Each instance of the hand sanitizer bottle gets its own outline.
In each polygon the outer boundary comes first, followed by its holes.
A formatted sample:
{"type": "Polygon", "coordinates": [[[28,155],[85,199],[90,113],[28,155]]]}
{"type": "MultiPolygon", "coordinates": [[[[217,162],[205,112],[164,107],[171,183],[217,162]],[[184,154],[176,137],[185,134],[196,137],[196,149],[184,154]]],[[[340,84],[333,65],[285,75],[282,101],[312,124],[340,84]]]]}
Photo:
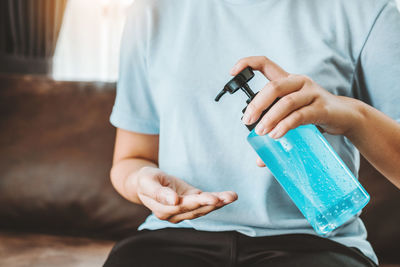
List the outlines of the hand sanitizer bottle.
{"type": "MultiPolygon", "coordinates": [[[[355,215],[368,203],[370,198],[368,194],[328,142],[314,125],[304,125],[291,130],[284,136],[276,140],[266,135],[258,136],[253,129],[270,107],[263,112],[258,121],[251,125],[246,125],[251,132],[247,137],[248,141],[311,225],[319,235],[325,236],[355,215]]],[[[215,99],[216,102],[228,91],[231,95],[240,89],[245,92],[248,97],[247,104],[256,96],[247,83],[255,76],[252,70],[249,66],[228,82],[215,99]]],[[[278,98],[271,106],[279,100],[278,98]]]]}

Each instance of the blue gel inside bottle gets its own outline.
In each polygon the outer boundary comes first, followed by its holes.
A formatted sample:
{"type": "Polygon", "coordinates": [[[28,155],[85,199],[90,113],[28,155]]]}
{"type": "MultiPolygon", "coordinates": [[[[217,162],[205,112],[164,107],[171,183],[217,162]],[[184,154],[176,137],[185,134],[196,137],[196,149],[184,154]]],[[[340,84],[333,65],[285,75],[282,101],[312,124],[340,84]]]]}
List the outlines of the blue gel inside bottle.
{"type": "Polygon", "coordinates": [[[289,131],[284,137],[274,140],[267,135],[261,136],[257,135],[253,129],[247,137],[248,141],[260,157],[264,161],[271,172],[288,194],[296,205],[318,234],[325,235],[338,227],[355,215],[368,203],[370,198],[368,194],[317,128],[313,125],[305,125],[289,131]]]}

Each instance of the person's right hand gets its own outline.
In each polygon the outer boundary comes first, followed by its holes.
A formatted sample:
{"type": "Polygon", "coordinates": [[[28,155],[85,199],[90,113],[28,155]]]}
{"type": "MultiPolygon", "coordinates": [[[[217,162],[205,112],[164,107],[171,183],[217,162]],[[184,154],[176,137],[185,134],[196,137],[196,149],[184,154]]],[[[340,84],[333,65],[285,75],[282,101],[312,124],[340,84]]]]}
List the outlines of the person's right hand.
{"type": "Polygon", "coordinates": [[[138,196],[144,205],[152,211],[156,217],[162,220],[166,220],[173,223],[178,223],[184,220],[189,220],[203,216],[214,210],[218,209],[238,199],[237,193],[231,191],[219,192],[204,192],[190,185],[178,178],[167,174],[155,167],[143,167],[137,174],[137,185],[136,189],[138,196]]]}

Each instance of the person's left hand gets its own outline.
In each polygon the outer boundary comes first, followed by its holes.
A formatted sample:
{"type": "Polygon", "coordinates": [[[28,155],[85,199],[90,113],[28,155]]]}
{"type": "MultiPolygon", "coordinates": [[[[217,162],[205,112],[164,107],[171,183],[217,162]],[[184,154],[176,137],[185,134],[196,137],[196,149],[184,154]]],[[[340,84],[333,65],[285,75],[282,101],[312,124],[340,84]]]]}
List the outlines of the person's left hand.
{"type": "MultiPolygon", "coordinates": [[[[263,135],[267,134],[272,138],[276,139],[285,135],[289,130],[305,124],[314,124],[322,131],[336,135],[346,135],[355,129],[358,121],[357,116],[362,115],[358,112],[354,112],[357,106],[357,100],[347,97],[337,96],[329,92],[320,86],[307,76],[288,73],[276,64],[264,56],[257,56],[240,59],[235,65],[231,71],[231,75],[236,75],[245,68],[249,66],[253,69],[261,72],[269,81],[265,86],[249,104],[243,117],[243,123],[250,125],[257,121],[263,111],[272,104],[277,97],[280,97],[279,101],[268,111],[256,126],[255,131],[258,135],[263,135]]],[[[265,166],[259,157],[256,163],[261,167],[265,166]]]]}

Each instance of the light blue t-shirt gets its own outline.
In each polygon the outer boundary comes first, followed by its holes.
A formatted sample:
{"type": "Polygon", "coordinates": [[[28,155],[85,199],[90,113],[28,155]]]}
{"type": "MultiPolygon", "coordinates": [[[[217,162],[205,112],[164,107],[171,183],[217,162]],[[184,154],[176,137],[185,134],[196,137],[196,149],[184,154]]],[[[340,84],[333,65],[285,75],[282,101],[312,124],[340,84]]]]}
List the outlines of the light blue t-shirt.
{"type": "MultiPolygon", "coordinates": [[[[289,72],[308,75],[326,89],[335,94],[359,98],[371,104],[393,118],[400,121],[400,15],[393,1],[383,0],[197,0],[136,0],[130,10],[123,37],[120,64],[120,74],[115,105],[110,119],[113,125],[126,130],[148,134],[159,134],[159,166],[163,171],[180,178],[192,185],[206,191],[221,191],[232,190],[238,193],[237,201],[203,217],[174,224],[149,216],[139,229],[156,229],[168,227],[188,227],[200,230],[217,231],[235,230],[249,236],[263,236],[296,233],[316,234],[310,225],[267,169],[256,167],[256,153],[245,140],[249,132],[240,120],[246,97],[240,92],[217,103],[213,99],[230,78],[229,70],[242,57],[260,55],[267,56],[289,72]]],[[[366,239],[366,230],[359,217],[355,217],[334,232],[328,237],[347,246],[357,247],[370,258],[377,262],[375,254],[366,239]]],[[[349,141],[342,136],[324,135],[356,176],[359,168],[359,153],[349,141]]],[[[253,90],[259,91],[267,81],[260,73],[250,83],[253,90]]]]}

